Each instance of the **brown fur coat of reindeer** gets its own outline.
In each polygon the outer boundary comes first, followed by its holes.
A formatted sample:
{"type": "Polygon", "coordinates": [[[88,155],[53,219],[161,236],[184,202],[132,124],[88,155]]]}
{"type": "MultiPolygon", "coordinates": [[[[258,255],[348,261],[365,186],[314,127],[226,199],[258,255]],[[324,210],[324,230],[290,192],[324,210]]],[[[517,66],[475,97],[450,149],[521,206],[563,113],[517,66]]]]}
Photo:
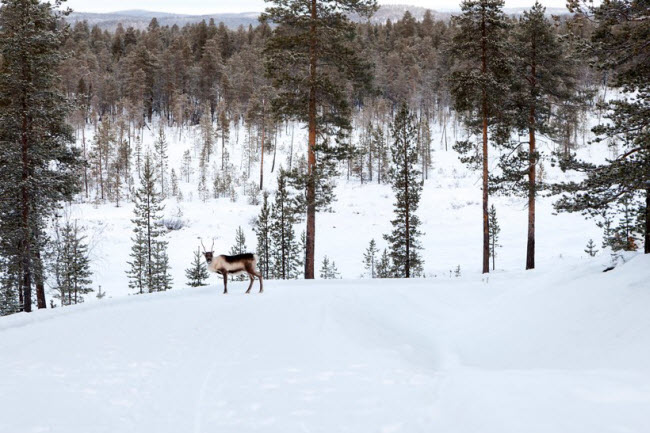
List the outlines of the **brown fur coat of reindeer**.
{"type": "MultiPolygon", "coordinates": [[[[258,258],[256,254],[249,253],[230,256],[228,255],[219,255],[215,257],[213,251],[206,251],[201,241],[204,250],[204,254],[207,264],[208,271],[222,275],[224,282],[224,294],[227,294],[227,284],[229,275],[237,275],[247,273],[250,279],[250,283],[246,293],[249,294],[254,282],[254,277],[257,276],[260,283],[260,289],[259,293],[263,293],[263,281],[261,273],[257,269],[257,264],[258,258]]],[[[214,245],[213,241],[212,249],[214,245]]]]}

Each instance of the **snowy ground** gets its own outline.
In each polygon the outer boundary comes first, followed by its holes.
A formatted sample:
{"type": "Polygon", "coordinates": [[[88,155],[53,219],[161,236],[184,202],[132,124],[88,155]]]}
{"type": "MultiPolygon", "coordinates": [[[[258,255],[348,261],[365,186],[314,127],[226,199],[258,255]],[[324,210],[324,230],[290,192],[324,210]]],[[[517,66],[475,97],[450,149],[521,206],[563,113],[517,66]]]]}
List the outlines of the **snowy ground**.
{"type": "Polygon", "coordinates": [[[105,300],[84,305],[0,318],[0,433],[179,432],[348,432],[551,433],[650,432],[650,257],[638,255],[612,272],[602,273],[603,259],[565,263],[548,272],[511,272],[492,275],[487,282],[478,275],[416,280],[366,280],[267,282],[265,294],[244,295],[245,283],[233,283],[231,295],[220,295],[220,282],[208,287],[105,300]]]}
{"type": "MultiPolygon", "coordinates": [[[[393,194],[388,185],[361,185],[358,180],[338,179],[333,212],[317,214],[316,268],[326,254],[336,262],[344,281],[267,281],[265,295],[243,295],[247,283],[232,283],[230,295],[221,295],[222,282],[213,276],[209,287],[188,290],[184,273],[201,238],[216,238],[215,252],[227,253],[241,224],[250,250],[257,245],[250,225],[260,207],[248,205],[240,188],[237,202],[221,199],[201,203],[197,198],[196,179],[182,185],[185,201],[166,200],[167,216],[181,209],[188,226],[167,236],[174,290],[166,293],[130,297],[126,272],[132,236],[132,204],[75,204],[64,212],[85,226],[91,242],[95,288],[100,285],[109,296],[101,301],[90,295],[85,305],[0,317],[0,433],[60,432],[64,433],[291,432],[593,433],[650,432],[650,257],[639,255],[608,273],[601,272],[610,262],[608,251],[590,259],[583,250],[590,237],[600,246],[600,229],[579,215],[553,214],[553,198],[540,197],[537,206],[537,270],[525,272],[526,202],[518,198],[493,197],[502,230],[496,272],[481,276],[481,197],[479,173],[467,171],[454,152],[441,149],[440,129],[435,129],[433,164],[420,204],[426,280],[361,280],[363,252],[372,237],[384,248],[382,236],[391,229],[393,194]],[[459,279],[450,274],[458,265],[462,269],[459,279]]],[[[179,169],[183,150],[196,150],[194,133],[169,130],[171,168],[179,169]]],[[[234,164],[242,166],[242,132],[237,143],[234,133],[230,151],[234,164]]],[[[286,164],[290,135],[279,135],[278,164],[286,164]]],[[[599,147],[579,151],[586,157],[601,161],[608,153],[599,147]]],[[[295,156],[300,154],[305,132],[295,128],[295,156]]],[[[267,155],[266,186],[271,192],[276,185],[267,155]]],[[[546,164],[545,172],[550,180],[565,179],[564,174],[546,164]]],[[[254,163],[251,180],[257,179],[258,168],[254,163]]],[[[540,140],[543,150],[553,146],[540,140]]]]}

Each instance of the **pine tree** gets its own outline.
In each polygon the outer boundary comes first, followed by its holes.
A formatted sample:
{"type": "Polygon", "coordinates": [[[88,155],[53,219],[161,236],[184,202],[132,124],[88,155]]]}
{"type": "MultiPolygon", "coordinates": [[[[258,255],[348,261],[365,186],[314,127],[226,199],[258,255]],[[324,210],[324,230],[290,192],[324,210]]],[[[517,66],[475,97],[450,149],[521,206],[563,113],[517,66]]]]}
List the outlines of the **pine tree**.
{"type": "Polygon", "coordinates": [[[190,182],[190,177],[192,173],[192,158],[189,150],[185,150],[182,157],[181,173],[181,177],[188,183],[190,182]]]}
{"type": "Polygon", "coordinates": [[[68,221],[60,229],[57,225],[55,232],[55,238],[52,246],[53,250],[51,268],[55,283],[53,287],[55,293],[53,297],[60,300],[62,306],[80,303],[84,301],[83,296],[93,291],[91,287],[92,282],[91,277],[90,262],[86,237],[82,233],[82,228],[78,227],[77,222],[68,221]]]}
{"type": "Polygon", "coordinates": [[[419,219],[415,213],[418,207],[422,189],[422,183],[421,174],[417,167],[418,156],[415,141],[416,127],[414,123],[414,117],[409,111],[406,104],[402,104],[391,126],[391,134],[394,140],[391,148],[393,164],[391,171],[392,186],[396,196],[395,209],[395,217],[391,222],[394,230],[388,235],[384,235],[390,246],[390,252],[395,276],[408,278],[422,274],[423,261],[418,251],[422,249],[419,240],[421,233],[418,228],[420,224],[419,219]]]}
{"type": "Polygon", "coordinates": [[[231,248],[229,254],[232,255],[236,255],[243,254],[247,253],[247,251],[245,235],[241,226],[239,226],[236,232],[235,240],[235,244],[231,248]]]}
{"type": "MultiPolygon", "coordinates": [[[[504,99],[508,94],[508,84],[512,78],[508,61],[510,51],[505,43],[509,26],[507,18],[503,12],[504,0],[464,0],[461,4],[462,14],[454,17],[452,22],[457,28],[451,45],[452,56],[459,65],[451,75],[451,92],[457,112],[463,116],[464,122],[473,133],[482,135],[482,144],[480,154],[462,157],[463,162],[482,167],[483,175],[482,191],[483,195],[483,273],[489,272],[488,184],[488,130],[492,130],[493,141],[498,143],[504,141],[510,134],[502,129],[500,119],[504,99]]],[[[465,156],[474,150],[474,143],[469,140],[457,142],[455,148],[465,156]]]]}
{"type": "Polygon", "coordinates": [[[135,193],[134,219],[131,220],[135,226],[131,254],[130,268],[127,272],[129,279],[129,287],[139,294],[165,290],[170,289],[171,281],[168,272],[169,267],[167,255],[167,243],[164,239],[165,229],[160,223],[164,207],[161,203],[162,199],[156,188],[156,179],[151,155],[147,154],[144,159],[140,187],[135,193]]]}
{"type": "Polygon", "coordinates": [[[374,239],[372,239],[369,244],[369,245],[364,254],[364,267],[369,274],[370,278],[377,278],[377,254],[379,251],[377,247],[376,248],[376,243],[374,239]]]}
{"type": "Polygon", "coordinates": [[[160,193],[162,198],[167,197],[168,191],[168,186],[166,180],[166,174],[168,167],[168,145],[165,132],[164,122],[160,121],[159,125],[158,138],[154,141],[155,161],[155,165],[160,187],[160,193]]]}
{"type": "Polygon", "coordinates": [[[488,214],[489,222],[489,234],[490,256],[492,259],[492,269],[495,270],[495,266],[496,250],[501,246],[498,242],[499,240],[499,235],[501,230],[497,218],[496,209],[492,203],[488,214]]]}
{"type": "Polygon", "coordinates": [[[380,184],[389,179],[390,161],[388,149],[384,135],[383,129],[378,125],[372,130],[372,145],[376,150],[375,160],[377,164],[376,172],[377,174],[377,183],[380,184]]]}
{"type": "Polygon", "coordinates": [[[376,273],[377,278],[391,278],[395,275],[392,271],[393,266],[390,260],[390,257],[388,253],[387,249],[384,249],[380,259],[377,264],[376,273]]]}
{"type": "Polygon", "coordinates": [[[158,240],[153,245],[152,265],[153,269],[153,283],[150,292],[157,292],[169,290],[172,288],[172,279],[169,273],[170,268],[167,250],[168,243],[166,241],[158,240]]]}
{"type": "Polygon", "coordinates": [[[174,197],[178,197],[180,191],[178,181],[178,177],[174,168],[171,171],[171,178],[170,182],[171,194],[174,197]]]}
{"type": "Polygon", "coordinates": [[[593,239],[590,239],[586,246],[586,248],[584,251],[592,257],[596,256],[596,255],[598,252],[595,247],[595,243],[594,243],[593,239]]]}
{"type": "MultiPolygon", "coordinates": [[[[235,244],[231,248],[229,252],[230,255],[236,255],[248,253],[248,249],[246,245],[246,241],[244,232],[241,226],[239,226],[236,232],[235,240],[235,244]]],[[[238,281],[243,281],[247,279],[247,276],[241,275],[232,278],[238,281]]]]}
{"type": "Polygon", "coordinates": [[[614,73],[614,81],[610,84],[621,90],[621,98],[608,101],[606,105],[608,122],[597,126],[592,130],[597,136],[594,142],[608,141],[617,147],[616,155],[603,163],[590,163],[579,159],[574,155],[560,162],[564,170],[574,170],[584,174],[582,181],[565,183],[557,186],[557,190],[567,193],[556,203],[556,210],[572,212],[580,212],[591,217],[600,217],[604,211],[618,209],[622,200],[626,201],[633,214],[639,215],[640,233],[644,239],[644,253],[650,253],[650,53],[648,49],[648,33],[650,29],[650,22],[647,18],[647,2],[626,0],[596,4],[571,0],[568,5],[579,16],[592,15],[596,21],[596,28],[591,35],[590,52],[598,60],[597,64],[600,69],[614,73]]]}
{"type": "Polygon", "coordinates": [[[493,179],[493,184],[509,193],[526,196],[528,200],[528,223],[526,269],[535,269],[535,209],[537,192],[543,187],[542,180],[537,178],[536,170],[541,158],[536,146],[536,139],[539,134],[553,136],[558,133],[554,129],[555,124],[549,120],[555,115],[553,108],[562,103],[576,103],[576,69],[566,49],[557,37],[552,25],[545,16],[546,9],[537,2],[530,10],[525,12],[515,27],[513,34],[513,53],[515,69],[519,74],[513,77],[510,96],[512,107],[510,113],[513,127],[519,132],[520,136],[527,136],[527,142],[520,139],[503,143],[510,150],[502,155],[499,162],[502,174],[493,179]]]}
{"type": "Polygon", "coordinates": [[[230,121],[228,117],[225,109],[221,109],[219,114],[216,132],[217,137],[221,140],[221,167],[222,171],[225,170],[228,159],[226,147],[226,143],[229,139],[230,131],[230,121]]]}
{"type": "Polygon", "coordinates": [[[636,237],[637,233],[642,233],[642,225],[638,225],[635,216],[635,210],[628,196],[624,196],[616,203],[616,214],[620,215],[617,222],[611,221],[607,228],[607,232],[603,239],[607,247],[611,247],[613,251],[636,251],[638,247],[636,237]]]}
{"type": "Polygon", "coordinates": [[[95,175],[98,179],[99,193],[99,197],[103,202],[106,198],[106,194],[108,178],[108,169],[115,145],[116,139],[112,123],[107,117],[99,123],[94,139],[94,147],[90,154],[91,162],[92,160],[95,175]]]}
{"type": "Polygon", "coordinates": [[[320,271],[320,279],[340,279],[340,274],[339,274],[334,261],[330,262],[328,257],[324,256],[320,271]]]}
{"type": "Polygon", "coordinates": [[[271,210],[270,220],[271,256],[272,263],[271,270],[271,274],[274,278],[281,279],[293,279],[298,277],[299,270],[298,267],[301,262],[302,257],[300,249],[293,226],[296,221],[296,212],[292,205],[292,201],[287,188],[287,179],[286,172],[281,169],[277,179],[277,189],[275,195],[275,200],[271,210]]]}
{"type": "Polygon", "coordinates": [[[35,288],[38,308],[46,308],[40,253],[46,245],[44,230],[46,220],[56,212],[61,201],[70,199],[79,189],[82,176],[79,152],[70,146],[74,141],[73,130],[65,123],[71,107],[63,94],[59,68],[64,55],[60,50],[64,44],[65,32],[60,23],[63,13],[58,11],[61,1],[43,2],[31,0],[4,0],[0,10],[0,109],[0,255],[9,262],[14,279],[15,289],[3,293],[16,293],[22,298],[23,310],[30,313],[32,306],[32,289],[35,288]]]}
{"type": "Polygon", "coordinates": [[[263,201],[259,216],[255,219],[254,231],[257,237],[257,252],[259,259],[258,267],[260,271],[265,279],[269,278],[271,259],[271,251],[272,247],[271,242],[271,207],[268,202],[269,193],[265,191],[263,197],[263,201]]]}
{"type": "Polygon", "coordinates": [[[265,48],[265,61],[266,71],[278,93],[273,102],[273,110],[279,118],[291,117],[305,122],[308,126],[308,148],[306,176],[301,178],[305,192],[307,248],[305,266],[305,279],[313,279],[315,264],[315,218],[317,207],[317,190],[321,182],[327,182],[330,173],[326,170],[319,169],[318,165],[328,160],[327,155],[332,149],[327,145],[328,137],[335,135],[341,143],[350,128],[350,105],[345,94],[345,86],[352,84],[358,86],[366,86],[370,83],[369,67],[362,60],[352,43],[355,31],[347,15],[356,13],[362,16],[370,16],[377,8],[375,0],[311,0],[276,0],[261,17],[263,21],[273,22],[276,26],[265,48]],[[321,149],[321,158],[317,162],[317,153],[321,149]],[[316,144],[319,139],[324,144],[316,144]]]}
{"type": "Polygon", "coordinates": [[[212,124],[212,120],[209,108],[210,107],[204,106],[200,124],[201,138],[201,150],[200,159],[202,172],[206,168],[209,163],[213,151],[214,141],[214,132],[212,124]]]}

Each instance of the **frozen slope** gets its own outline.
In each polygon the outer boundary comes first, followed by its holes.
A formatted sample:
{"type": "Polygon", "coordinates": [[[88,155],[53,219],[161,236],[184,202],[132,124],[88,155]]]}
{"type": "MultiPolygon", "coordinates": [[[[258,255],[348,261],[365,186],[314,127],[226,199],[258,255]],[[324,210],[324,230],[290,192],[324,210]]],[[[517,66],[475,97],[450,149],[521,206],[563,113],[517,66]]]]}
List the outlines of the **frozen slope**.
{"type": "Polygon", "coordinates": [[[104,300],[90,304],[0,318],[0,432],[122,433],[235,432],[388,432],[547,433],[650,432],[650,257],[637,256],[612,272],[602,274],[600,264],[593,262],[557,267],[551,272],[521,272],[494,274],[487,281],[478,276],[416,280],[365,280],[268,282],[265,294],[244,295],[245,283],[233,283],[231,295],[220,295],[220,282],[205,288],[104,300]]]}

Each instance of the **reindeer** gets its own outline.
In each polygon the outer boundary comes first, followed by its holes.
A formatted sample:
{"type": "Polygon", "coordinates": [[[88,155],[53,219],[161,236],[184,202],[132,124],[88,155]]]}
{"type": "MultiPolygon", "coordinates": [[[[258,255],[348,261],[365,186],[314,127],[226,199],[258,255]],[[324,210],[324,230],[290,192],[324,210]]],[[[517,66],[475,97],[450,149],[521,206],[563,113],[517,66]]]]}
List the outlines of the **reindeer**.
{"type": "Polygon", "coordinates": [[[228,275],[238,275],[246,272],[250,278],[250,284],[245,294],[249,294],[254,282],[254,277],[257,276],[260,282],[260,289],[259,293],[263,293],[263,281],[261,273],[256,268],[258,256],[250,253],[231,256],[225,255],[221,255],[214,257],[213,246],[214,248],[214,239],[211,247],[211,251],[206,251],[201,239],[201,244],[204,251],[204,255],[207,262],[209,271],[223,276],[224,284],[224,294],[227,294],[227,287],[228,275]]]}

